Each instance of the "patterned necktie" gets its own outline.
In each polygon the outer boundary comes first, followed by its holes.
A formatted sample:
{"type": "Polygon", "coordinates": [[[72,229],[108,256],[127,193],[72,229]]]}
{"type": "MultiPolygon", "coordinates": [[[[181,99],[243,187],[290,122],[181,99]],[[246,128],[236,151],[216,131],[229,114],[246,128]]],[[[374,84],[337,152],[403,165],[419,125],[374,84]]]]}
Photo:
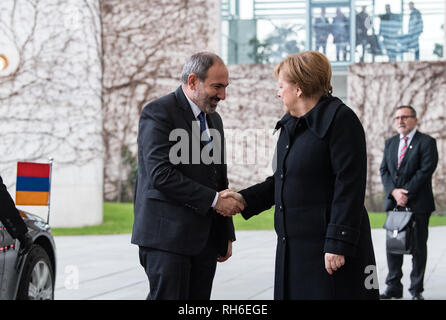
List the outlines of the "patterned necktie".
{"type": "MultiPolygon", "coordinates": [[[[206,125],[205,114],[202,112],[200,112],[198,116],[198,118],[200,122],[200,132],[202,136],[204,131],[205,133],[206,129],[206,125]]],[[[206,140],[204,142],[205,146],[206,145],[211,142],[211,141],[207,134],[205,134],[206,140]]]]}
{"type": "Polygon", "coordinates": [[[407,146],[408,138],[406,135],[404,138],[403,136],[404,144],[400,152],[398,160],[398,168],[399,168],[405,155],[407,150],[407,146]]]}

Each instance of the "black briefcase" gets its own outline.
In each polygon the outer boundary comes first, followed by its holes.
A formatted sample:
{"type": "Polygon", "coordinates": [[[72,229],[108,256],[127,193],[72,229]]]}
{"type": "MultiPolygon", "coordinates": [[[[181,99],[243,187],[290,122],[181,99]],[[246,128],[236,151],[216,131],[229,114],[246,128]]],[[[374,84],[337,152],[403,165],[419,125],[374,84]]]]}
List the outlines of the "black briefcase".
{"type": "Polygon", "coordinates": [[[403,210],[397,210],[396,207],[393,211],[388,211],[385,223],[383,227],[386,229],[386,246],[387,252],[394,254],[413,254],[415,250],[415,233],[416,225],[413,212],[408,207],[403,210]]]}

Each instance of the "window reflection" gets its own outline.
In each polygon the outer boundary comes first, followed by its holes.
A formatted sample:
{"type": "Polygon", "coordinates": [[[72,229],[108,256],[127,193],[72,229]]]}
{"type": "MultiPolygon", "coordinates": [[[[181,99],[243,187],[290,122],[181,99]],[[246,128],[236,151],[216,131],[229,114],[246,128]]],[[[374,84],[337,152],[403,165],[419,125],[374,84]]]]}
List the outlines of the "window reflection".
{"type": "Polygon", "coordinates": [[[350,62],[351,58],[350,53],[350,20],[349,7],[327,7],[323,6],[313,8],[312,13],[313,20],[312,29],[312,49],[324,53],[332,62],[350,62]]]}
{"type": "Polygon", "coordinates": [[[437,60],[443,58],[444,16],[445,5],[443,0],[410,1],[406,0],[298,0],[294,1],[250,0],[222,0],[222,54],[230,64],[275,64],[291,53],[307,50],[316,50],[326,54],[335,66],[346,66],[351,63],[360,62],[377,62],[427,60],[437,60]]]}

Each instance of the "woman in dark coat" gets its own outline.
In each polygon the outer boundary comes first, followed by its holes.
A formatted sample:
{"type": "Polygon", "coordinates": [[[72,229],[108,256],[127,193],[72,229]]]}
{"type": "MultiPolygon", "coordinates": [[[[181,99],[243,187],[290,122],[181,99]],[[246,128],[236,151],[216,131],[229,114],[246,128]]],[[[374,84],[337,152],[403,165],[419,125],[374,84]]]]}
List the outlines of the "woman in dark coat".
{"type": "Polygon", "coordinates": [[[366,144],[363,128],[355,113],[340,100],[331,95],[331,67],[327,58],[319,52],[307,51],[289,56],[276,67],[275,72],[280,88],[277,95],[283,100],[286,115],[275,125],[280,134],[276,149],[277,160],[274,175],[262,182],[239,192],[228,192],[223,197],[231,196],[245,202],[246,207],[242,214],[246,220],[275,205],[274,225],[278,238],[276,258],[274,299],[379,299],[376,269],[369,219],[364,204],[366,181],[366,144]]]}

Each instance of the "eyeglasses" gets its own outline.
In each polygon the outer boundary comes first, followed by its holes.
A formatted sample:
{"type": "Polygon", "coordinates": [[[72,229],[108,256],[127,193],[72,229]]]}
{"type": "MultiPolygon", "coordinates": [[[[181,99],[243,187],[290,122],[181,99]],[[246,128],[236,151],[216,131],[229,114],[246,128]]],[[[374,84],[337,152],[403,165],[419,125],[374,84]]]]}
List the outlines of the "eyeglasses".
{"type": "Polygon", "coordinates": [[[414,118],[416,117],[412,115],[408,115],[406,116],[398,116],[393,119],[396,121],[402,120],[405,121],[410,118],[414,118]]]}

